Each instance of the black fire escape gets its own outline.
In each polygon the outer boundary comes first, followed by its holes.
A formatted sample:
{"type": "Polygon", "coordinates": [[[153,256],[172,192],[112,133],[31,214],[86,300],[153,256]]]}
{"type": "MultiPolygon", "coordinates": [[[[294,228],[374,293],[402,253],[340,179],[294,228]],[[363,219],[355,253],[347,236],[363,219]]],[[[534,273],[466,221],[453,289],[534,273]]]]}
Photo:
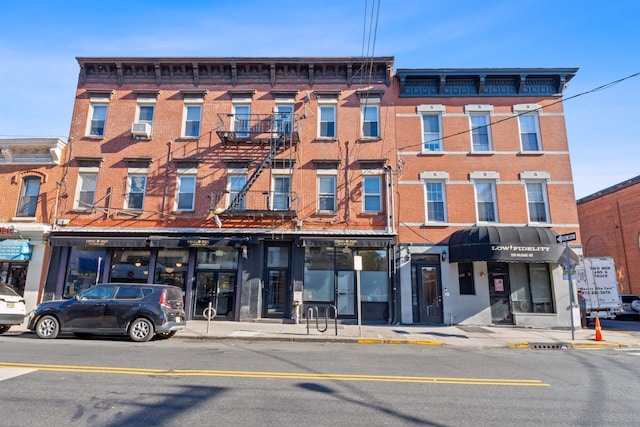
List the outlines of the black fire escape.
{"type": "Polygon", "coordinates": [[[285,152],[293,153],[293,147],[299,143],[299,119],[292,113],[274,113],[265,115],[255,114],[218,114],[218,124],[216,132],[225,147],[247,148],[252,147],[252,157],[259,163],[242,188],[231,190],[214,190],[211,199],[211,210],[221,216],[248,216],[293,218],[297,217],[297,195],[291,191],[292,173],[289,174],[288,185],[268,190],[251,190],[253,186],[264,171],[277,165],[278,169],[284,165],[293,172],[293,159],[277,159],[278,154],[285,152]]]}

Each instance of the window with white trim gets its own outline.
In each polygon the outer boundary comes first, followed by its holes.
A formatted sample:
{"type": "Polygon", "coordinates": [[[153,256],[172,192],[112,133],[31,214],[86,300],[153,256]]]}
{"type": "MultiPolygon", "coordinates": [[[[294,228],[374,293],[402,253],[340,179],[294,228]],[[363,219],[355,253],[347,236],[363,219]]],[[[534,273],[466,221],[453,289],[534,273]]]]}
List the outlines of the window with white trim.
{"type": "Polygon", "coordinates": [[[546,182],[538,181],[540,182],[526,182],[527,199],[529,215],[529,221],[535,223],[549,223],[549,213],[546,186],[546,182]]]}
{"type": "Polygon", "coordinates": [[[246,174],[228,174],[228,187],[227,189],[229,193],[228,206],[236,210],[246,210],[246,195],[240,195],[241,191],[244,187],[247,179],[246,174]]]}
{"type": "Polygon", "coordinates": [[[445,186],[444,182],[440,181],[426,181],[425,186],[426,214],[427,222],[446,222],[446,209],[445,186]]]}
{"type": "Polygon", "coordinates": [[[318,175],[318,213],[336,213],[336,175],[318,175]]]}
{"type": "Polygon", "coordinates": [[[184,113],[184,122],[183,137],[191,138],[195,138],[200,136],[201,126],[201,121],[202,105],[198,104],[185,104],[184,113]]]}
{"type": "Polygon", "coordinates": [[[133,174],[128,176],[127,191],[125,201],[125,209],[138,210],[142,210],[143,208],[146,188],[147,179],[146,175],[133,174]]]}
{"type": "Polygon", "coordinates": [[[363,211],[366,213],[378,213],[382,212],[382,177],[378,175],[379,176],[363,176],[363,197],[364,201],[363,211]]]}
{"type": "Polygon", "coordinates": [[[291,175],[275,175],[273,178],[273,189],[272,210],[290,210],[290,195],[291,175]]]}
{"type": "Polygon", "coordinates": [[[364,100],[367,102],[361,105],[362,135],[363,138],[380,138],[379,113],[379,105],[371,100],[364,100]]]}
{"type": "Polygon", "coordinates": [[[541,151],[540,136],[538,118],[538,114],[534,112],[535,113],[529,113],[518,116],[519,121],[521,145],[522,151],[541,151]]]}
{"type": "Polygon", "coordinates": [[[90,117],[89,128],[87,134],[90,136],[94,136],[103,137],[105,133],[105,129],[107,112],[107,103],[92,103],[90,107],[90,117]]]}
{"type": "Polygon", "coordinates": [[[195,207],[196,175],[179,175],[177,180],[176,197],[176,202],[175,211],[194,211],[195,207]]]}
{"type": "Polygon", "coordinates": [[[232,125],[231,126],[237,137],[242,138],[248,138],[250,130],[250,104],[234,104],[233,107],[232,125]]]}
{"type": "Polygon", "coordinates": [[[318,136],[321,138],[336,138],[336,105],[324,105],[319,105],[319,131],[318,136]]]}
{"type": "Polygon", "coordinates": [[[74,205],[74,209],[89,210],[93,209],[95,194],[97,183],[97,173],[84,173],[80,172],[78,176],[77,191],[76,197],[74,205]]]}
{"type": "Polygon", "coordinates": [[[472,141],[472,151],[492,151],[490,132],[490,117],[488,113],[470,113],[470,118],[472,141]]]}
{"type": "Polygon", "coordinates": [[[36,210],[38,201],[41,182],[41,177],[29,176],[24,178],[23,177],[16,217],[36,217],[36,210]]]}
{"type": "Polygon", "coordinates": [[[422,131],[423,151],[427,152],[442,151],[441,115],[438,113],[436,114],[422,114],[422,131]]]}
{"type": "Polygon", "coordinates": [[[292,130],[293,126],[293,116],[294,106],[291,104],[286,104],[276,103],[275,108],[275,128],[276,132],[280,132],[286,135],[290,134],[292,130]]]}
{"type": "Polygon", "coordinates": [[[144,123],[148,124],[153,129],[154,114],[155,110],[155,105],[151,103],[138,103],[137,108],[137,118],[136,123],[144,123]]]}
{"type": "Polygon", "coordinates": [[[475,185],[477,216],[478,222],[498,222],[495,185],[495,181],[476,181],[475,185]]]}

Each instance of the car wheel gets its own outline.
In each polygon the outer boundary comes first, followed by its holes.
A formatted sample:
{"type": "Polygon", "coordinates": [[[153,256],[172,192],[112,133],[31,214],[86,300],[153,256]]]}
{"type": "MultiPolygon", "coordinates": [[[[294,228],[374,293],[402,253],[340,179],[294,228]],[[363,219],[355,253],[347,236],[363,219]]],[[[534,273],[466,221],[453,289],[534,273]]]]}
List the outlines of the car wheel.
{"type": "Polygon", "coordinates": [[[10,329],[10,326],[8,325],[0,325],[0,334],[4,334],[6,332],[10,329]]]}
{"type": "Polygon", "coordinates": [[[139,318],[134,320],[131,324],[129,328],[129,335],[132,340],[136,342],[145,342],[150,340],[154,335],[154,328],[152,323],[147,319],[143,318],[139,318]]]}
{"type": "Polygon", "coordinates": [[[54,339],[58,336],[60,327],[59,322],[55,317],[50,315],[47,315],[42,317],[37,321],[35,331],[37,336],[42,339],[54,339]]]}
{"type": "Polygon", "coordinates": [[[156,337],[159,339],[168,339],[174,336],[175,335],[177,331],[168,331],[166,332],[160,332],[156,334],[156,337]]]}

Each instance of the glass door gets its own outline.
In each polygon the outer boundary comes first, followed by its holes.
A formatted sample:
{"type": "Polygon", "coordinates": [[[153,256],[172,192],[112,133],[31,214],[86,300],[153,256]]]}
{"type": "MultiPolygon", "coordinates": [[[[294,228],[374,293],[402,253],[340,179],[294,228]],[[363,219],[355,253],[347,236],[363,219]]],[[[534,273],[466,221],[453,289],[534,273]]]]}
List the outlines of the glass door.
{"type": "Polygon", "coordinates": [[[196,278],[196,288],[194,294],[194,301],[192,314],[193,318],[203,318],[203,311],[209,307],[209,301],[216,312],[216,317],[228,318],[232,318],[234,314],[235,298],[235,272],[202,271],[197,273],[196,278]]]}
{"type": "Polygon", "coordinates": [[[265,247],[266,253],[266,275],[265,284],[263,292],[263,317],[276,318],[283,318],[288,314],[289,302],[289,268],[290,250],[288,246],[280,245],[274,245],[265,247]]]}
{"type": "Polygon", "coordinates": [[[513,324],[512,310],[510,300],[510,286],[509,269],[507,263],[488,263],[489,287],[490,304],[491,308],[492,324],[513,324]]]}
{"type": "Polygon", "coordinates": [[[338,314],[341,316],[355,316],[355,307],[356,303],[355,298],[355,288],[354,271],[337,271],[337,304],[338,314]]]}
{"type": "Polygon", "coordinates": [[[417,322],[422,323],[439,324],[443,323],[442,290],[438,265],[423,265],[417,264],[413,266],[412,277],[412,283],[414,306],[414,321],[416,321],[415,316],[417,313],[418,317],[417,322]]]}

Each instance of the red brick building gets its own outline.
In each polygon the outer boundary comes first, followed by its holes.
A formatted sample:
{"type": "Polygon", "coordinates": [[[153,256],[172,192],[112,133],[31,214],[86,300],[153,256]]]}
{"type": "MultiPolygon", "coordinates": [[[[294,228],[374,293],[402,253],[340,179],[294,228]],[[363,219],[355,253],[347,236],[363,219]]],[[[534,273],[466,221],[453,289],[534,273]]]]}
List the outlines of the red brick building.
{"type": "Polygon", "coordinates": [[[569,290],[558,261],[564,246],[556,243],[555,236],[578,228],[561,94],[577,69],[398,69],[394,76],[392,57],[337,58],[78,58],[80,73],[62,182],[55,207],[57,227],[50,235],[51,257],[44,297],[69,297],[99,281],[172,283],[183,289],[189,318],[198,319],[211,301],[221,319],[295,318],[309,314],[350,319],[412,323],[508,324],[550,327],[569,326],[569,290]]]}
{"type": "Polygon", "coordinates": [[[47,244],[47,238],[55,219],[55,202],[57,186],[62,179],[63,169],[59,167],[63,151],[68,143],[60,138],[0,138],[0,187],[2,191],[2,203],[0,203],[0,283],[11,285],[19,294],[25,297],[28,311],[32,310],[38,302],[39,294],[45,275],[49,254],[47,244]]]}
{"type": "Polygon", "coordinates": [[[390,261],[396,241],[387,188],[390,184],[389,166],[396,163],[393,103],[396,99],[392,57],[371,58],[78,58],[80,73],[72,122],[65,178],[57,211],[66,225],[53,232],[50,241],[53,251],[46,289],[48,296],[68,297],[99,281],[172,283],[183,288],[190,319],[200,317],[210,301],[217,309],[219,319],[294,318],[298,304],[344,318],[356,318],[354,255],[363,257],[362,314],[364,319],[381,320],[389,317],[390,261]]]}
{"type": "Polygon", "coordinates": [[[616,267],[620,293],[627,293],[640,294],[640,218],[637,214],[640,210],[640,176],[639,176],[602,190],[578,200],[577,205],[583,246],[584,256],[595,257],[610,256],[614,258],[616,267]]]}
{"type": "Polygon", "coordinates": [[[401,322],[406,323],[418,322],[522,325],[552,327],[569,325],[569,287],[563,276],[559,260],[564,246],[556,243],[556,235],[579,230],[561,95],[576,69],[399,69],[396,74],[399,85],[399,98],[396,103],[396,140],[399,159],[397,174],[398,239],[400,246],[401,322]]]}

